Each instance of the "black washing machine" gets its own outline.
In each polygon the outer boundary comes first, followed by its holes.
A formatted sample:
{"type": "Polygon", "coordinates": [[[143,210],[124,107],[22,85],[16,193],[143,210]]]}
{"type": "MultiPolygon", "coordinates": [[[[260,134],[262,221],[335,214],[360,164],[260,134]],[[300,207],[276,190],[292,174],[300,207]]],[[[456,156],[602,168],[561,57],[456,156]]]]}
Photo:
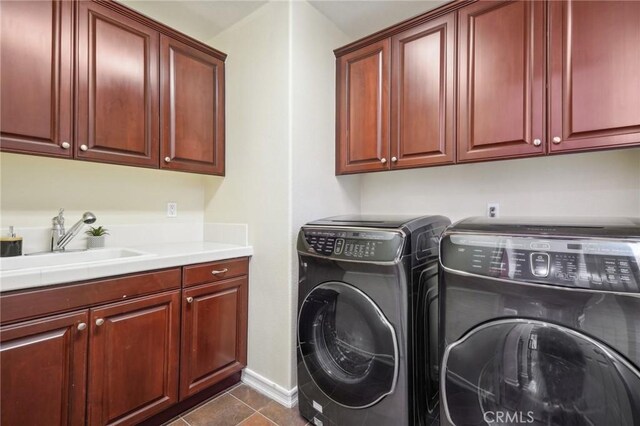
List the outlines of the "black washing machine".
{"type": "Polygon", "coordinates": [[[440,285],[442,353],[441,389],[441,425],[453,425],[638,426],[640,422],[640,219],[616,219],[595,221],[559,220],[519,220],[472,218],[457,223],[446,231],[441,241],[441,276],[440,285]]]}
{"type": "Polygon", "coordinates": [[[309,223],[300,230],[297,244],[300,272],[298,305],[297,352],[298,395],[300,413],[313,424],[346,426],[363,425],[431,425],[438,414],[438,376],[437,312],[438,244],[440,235],[451,222],[443,216],[413,217],[340,216],[309,223]]]}

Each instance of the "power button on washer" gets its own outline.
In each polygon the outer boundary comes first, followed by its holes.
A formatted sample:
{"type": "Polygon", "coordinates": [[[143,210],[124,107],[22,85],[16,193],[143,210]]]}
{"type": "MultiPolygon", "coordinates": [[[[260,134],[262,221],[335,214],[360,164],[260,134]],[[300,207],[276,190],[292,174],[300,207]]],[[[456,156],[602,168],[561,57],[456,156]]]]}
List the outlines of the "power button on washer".
{"type": "Polygon", "coordinates": [[[534,252],[536,253],[531,253],[530,257],[531,271],[534,276],[539,277],[548,277],[550,270],[550,256],[546,253],[538,252],[534,252]]]}

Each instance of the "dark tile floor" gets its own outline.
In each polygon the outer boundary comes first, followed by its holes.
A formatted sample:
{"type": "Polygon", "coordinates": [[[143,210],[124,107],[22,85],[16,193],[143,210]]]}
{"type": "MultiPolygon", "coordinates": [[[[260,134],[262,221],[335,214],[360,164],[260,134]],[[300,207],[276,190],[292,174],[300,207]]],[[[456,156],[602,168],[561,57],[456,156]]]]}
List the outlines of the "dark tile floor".
{"type": "Polygon", "coordinates": [[[245,385],[240,384],[187,412],[171,422],[166,426],[275,426],[303,426],[309,423],[299,415],[297,407],[287,408],[245,385]]]}

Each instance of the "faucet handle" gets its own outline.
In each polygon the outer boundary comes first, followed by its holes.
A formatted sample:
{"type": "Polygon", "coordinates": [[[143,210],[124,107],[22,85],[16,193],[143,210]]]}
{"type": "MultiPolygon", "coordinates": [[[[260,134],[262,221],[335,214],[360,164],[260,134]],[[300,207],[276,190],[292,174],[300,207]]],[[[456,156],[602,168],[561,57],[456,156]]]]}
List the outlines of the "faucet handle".
{"type": "Polygon", "coordinates": [[[64,223],[64,218],[63,214],[64,212],[64,208],[60,208],[59,211],[58,215],[53,218],[53,222],[56,224],[63,225],[64,223]]]}

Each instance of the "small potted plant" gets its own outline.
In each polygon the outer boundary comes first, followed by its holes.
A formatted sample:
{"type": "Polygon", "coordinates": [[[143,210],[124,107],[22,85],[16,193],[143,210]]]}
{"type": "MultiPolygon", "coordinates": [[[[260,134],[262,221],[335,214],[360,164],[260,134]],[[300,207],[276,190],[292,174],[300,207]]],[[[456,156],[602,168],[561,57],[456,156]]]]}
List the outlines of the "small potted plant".
{"type": "Polygon", "coordinates": [[[85,233],[88,235],[87,240],[87,249],[98,248],[103,248],[105,245],[105,236],[109,234],[108,230],[102,226],[96,227],[90,227],[85,233]]]}

